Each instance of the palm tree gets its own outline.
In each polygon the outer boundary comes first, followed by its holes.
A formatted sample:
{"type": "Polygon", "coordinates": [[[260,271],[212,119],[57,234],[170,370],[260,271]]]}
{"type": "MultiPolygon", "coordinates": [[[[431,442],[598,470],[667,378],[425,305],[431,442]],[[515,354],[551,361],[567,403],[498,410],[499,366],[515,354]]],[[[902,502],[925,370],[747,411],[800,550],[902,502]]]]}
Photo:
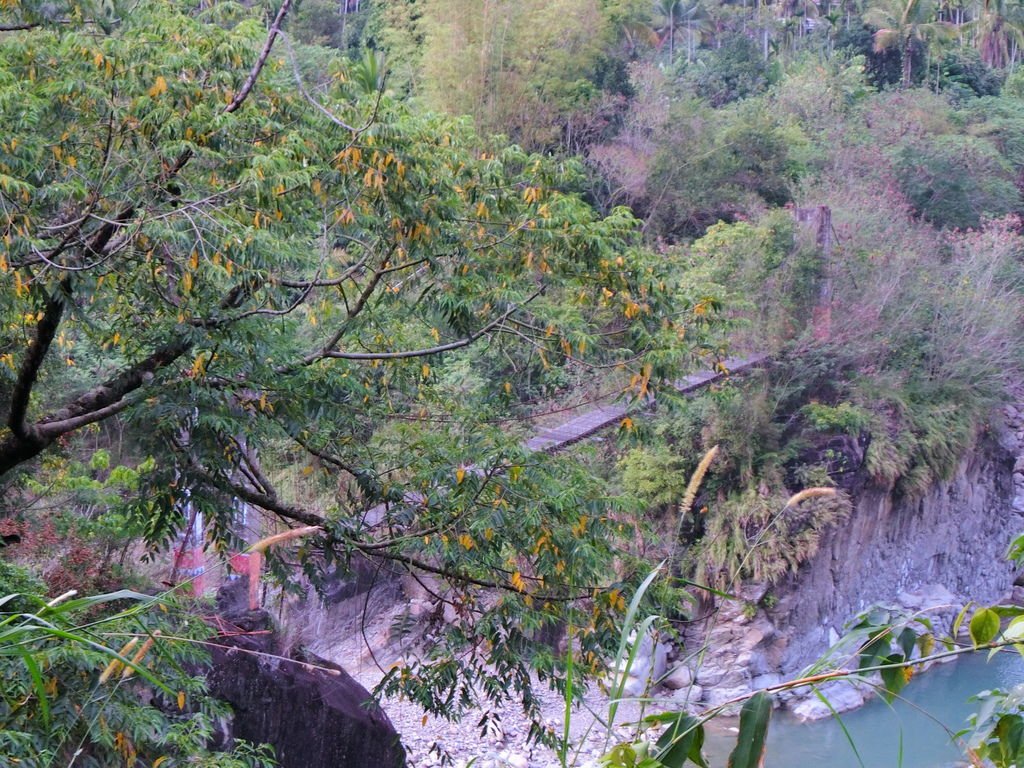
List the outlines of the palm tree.
{"type": "Polygon", "coordinates": [[[984,0],[983,10],[978,19],[972,23],[975,34],[975,41],[982,59],[990,67],[1002,69],[1015,62],[1017,52],[1024,41],[1024,27],[1021,23],[1021,9],[1019,4],[1009,6],[1006,0],[984,0]]]}
{"type": "Polygon", "coordinates": [[[902,85],[905,89],[911,85],[912,71],[912,55],[915,42],[927,45],[933,40],[950,38],[956,34],[956,27],[948,22],[935,20],[932,0],[883,0],[883,4],[870,8],[864,15],[865,21],[876,28],[874,47],[877,53],[895,48],[899,50],[902,62],[902,85]]]}
{"type": "Polygon", "coordinates": [[[684,5],[682,9],[682,21],[681,26],[686,35],[687,53],[687,61],[692,61],[696,54],[696,47],[704,42],[705,38],[713,29],[711,18],[703,6],[697,2],[693,2],[688,5],[684,5]]]}
{"type": "Polygon", "coordinates": [[[692,60],[696,49],[708,27],[708,15],[697,1],[686,3],[681,0],[657,0],[654,9],[655,14],[654,27],[662,45],[667,40],[669,49],[669,65],[674,64],[676,34],[679,29],[686,30],[687,50],[687,61],[692,60]]]}

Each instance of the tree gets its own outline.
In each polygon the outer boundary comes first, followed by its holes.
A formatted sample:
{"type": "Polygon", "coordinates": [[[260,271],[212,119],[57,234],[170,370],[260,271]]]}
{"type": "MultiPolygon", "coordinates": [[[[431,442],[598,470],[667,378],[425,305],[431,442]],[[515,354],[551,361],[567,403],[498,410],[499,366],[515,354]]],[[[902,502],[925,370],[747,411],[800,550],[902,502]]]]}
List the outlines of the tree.
{"type": "Polygon", "coordinates": [[[661,40],[668,42],[668,62],[670,67],[674,62],[675,54],[675,36],[677,28],[682,25],[684,13],[683,6],[680,0],[660,0],[655,6],[655,24],[661,40]]]}
{"type": "Polygon", "coordinates": [[[701,38],[709,29],[709,18],[703,7],[697,2],[685,4],[679,0],[661,0],[655,6],[655,14],[654,23],[660,44],[668,43],[668,66],[674,65],[676,36],[679,30],[683,30],[686,38],[686,51],[687,61],[692,61],[701,38]]]}
{"type": "Polygon", "coordinates": [[[912,64],[913,46],[918,45],[927,45],[931,40],[951,37],[955,32],[955,27],[947,22],[935,20],[933,4],[927,0],[889,0],[884,4],[872,7],[863,16],[867,23],[877,28],[874,39],[876,53],[894,49],[899,50],[902,62],[902,87],[909,88],[912,82],[912,64]]]}
{"type": "Polygon", "coordinates": [[[422,35],[422,95],[433,108],[473,116],[482,132],[500,133],[533,150],[557,147],[568,115],[595,99],[601,90],[595,85],[597,65],[610,30],[602,5],[594,0],[562,0],[558,2],[495,0],[429,0],[422,4],[422,16],[417,26],[422,35]]]}
{"type": "Polygon", "coordinates": [[[1003,0],[986,0],[981,14],[972,25],[976,35],[976,43],[983,62],[993,68],[1003,69],[1014,63],[1024,38],[1024,28],[1021,17],[1021,7],[1018,3],[1011,4],[1003,0]]]}
{"type": "Polygon", "coordinates": [[[232,543],[233,499],[241,499],[290,526],[312,526],[316,535],[302,548],[311,577],[360,553],[375,562],[445,578],[443,598],[472,620],[454,631],[463,652],[399,671],[390,682],[450,716],[466,701],[468,679],[499,699],[520,688],[529,701],[528,656],[544,675],[555,675],[558,663],[528,641],[537,626],[562,620],[586,597],[574,622],[586,663],[593,667],[621,602],[608,569],[617,506],[584,471],[526,454],[505,419],[518,400],[549,392],[564,368],[621,370],[618,387],[641,402],[681,359],[688,304],[676,291],[671,263],[636,248],[636,221],[623,209],[601,219],[571,191],[581,183],[573,165],[480,140],[463,121],[414,114],[380,93],[365,95],[342,61],[330,59],[315,88],[301,80],[301,66],[274,46],[292,0],[274,10],[269,27],[232,4],[191,12],[163,0],[144,0],[122,15],[116,7],[103,20],[92,7],[13,6],[5,11],[0,47],[0,111],[6,127],[0,159],[0,230],[3,238],[0,354],[4,423],[0,438],[0,476],[11,488],[42,454],[63,449],[83,427],[117,418],[134,427],[139,444],[157,458],[129,507],[153,544],[165,543],[183,526],[182,494],[208,515],[217,541],[232,543]],[[318,502],[276,485],[267,466],[294,465],[318,502]],[[487,373],[470,389],[455,373],[469,365],[487,373]],[[482,604],[474,589],[499,588],[506,597],[482,604]]]}

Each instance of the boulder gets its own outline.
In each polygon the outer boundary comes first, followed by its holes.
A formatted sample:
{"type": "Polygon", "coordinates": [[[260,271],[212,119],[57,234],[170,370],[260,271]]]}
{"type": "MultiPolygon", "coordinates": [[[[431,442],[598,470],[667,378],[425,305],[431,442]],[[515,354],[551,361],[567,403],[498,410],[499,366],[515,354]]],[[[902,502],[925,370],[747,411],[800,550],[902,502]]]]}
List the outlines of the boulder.
{"type": "Polygon", "coordinates": [[[760,690],[781,684],[783,681],[781,675],[774,673],[766,673],[754,677],[751,681],[751,688],[754,690],[760,690]]]}
{"type": "Polygon", "coordinates": [[[821,687],[822,695],[827,699],[828,705],[817,697],[804,699],[791,707],[793,714],[801,720],[818,720],[830,717],[835,713],[841,713],[849,711],[861,706],[865,700],[865,694],[851,683],[843,681],[838,681],[821,687]]]}
{"type": "Polygon", "coordinates": [[[281,659],[269,617],[263,610],[223,617],[232,625],[232,634],[217,639],[207,677],[210,694],[232,705],[233,713],[226,740],[240,739],[273,745],[280,768],[361,768],[366,765],[384,768],[404,768],[405,752],[397,732],[369,693],[340,667],[318,658],[281,659]]]}
{"type": "Polygon", "coordinates": [[[691,669],[683,664],[679,664],[669,671],[662,681],[663,686],[670,690],[679,690],[689,687],[693,681],[693,675],[691,669]]]}
{"type": "Polygon", "coordinates": [[[693,705],[702,701],[704,694],[704,689],[698,685],[692,685],[688,687],[676,690],[672,696],[672,701],[679,705],[693,705]]]}
{"type": "Polygon", "coordinates": [[[909,609],[919,611],[955,611],[962,603],[956,596],[943,586],[938,584],[927,584],[915,590],[898,593],[897,599],[900,604],[909,609]]]}
{"type": "Polygon", "coordinates": [[[648,685],[648,681],[646,677],[638,677],[633,675],[629,675],[622,687],[622,695],[628,697],[638,697],[643,696],[647,693],[648,685]]]}

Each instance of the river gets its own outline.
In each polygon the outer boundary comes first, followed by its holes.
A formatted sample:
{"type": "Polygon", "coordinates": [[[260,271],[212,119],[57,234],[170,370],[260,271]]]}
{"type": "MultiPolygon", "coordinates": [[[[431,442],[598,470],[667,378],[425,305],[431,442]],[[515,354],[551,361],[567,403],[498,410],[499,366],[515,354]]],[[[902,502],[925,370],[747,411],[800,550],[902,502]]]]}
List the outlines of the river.
{"type": "MultiPolygon", "coordinates": [[[[1007,689],[1024,682],[1024,660],[1017,653],[1001,653],[987,663],[985,654],[967,655],[955,663],[939,665],[915,678],[902,693],[902,699],[889,706],[878,698],[857,710],[841,715],[843,725],[849,733],[849,740],[835,718],[803,724],[785,713],[776,713],[770,726],[765,768],[941,768],[965,764],[962,752],[949,735],[966,727],[968,717],[976,704],[969,699],[980,691],[997,687],[1007,689]]],[[[724,765],[735,735],[719,732],[709,734],[706,750],[713,766],[724,765]]]]}

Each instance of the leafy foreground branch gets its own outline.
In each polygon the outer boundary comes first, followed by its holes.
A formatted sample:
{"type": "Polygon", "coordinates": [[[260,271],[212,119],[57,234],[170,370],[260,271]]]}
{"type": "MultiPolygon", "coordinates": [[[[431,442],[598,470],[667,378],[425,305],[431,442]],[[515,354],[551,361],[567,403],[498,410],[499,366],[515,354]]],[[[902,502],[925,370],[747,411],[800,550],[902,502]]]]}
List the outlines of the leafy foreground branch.
{"type": "Polygon", "coordinates": [[[323,530],[289,560],[272,556],[269,566],[286,579],[300,569],[316,583],[349,569],[352,558],[445,578],[466,621],[434,659],[390,681],[434,712],[454,715],[469,705],[473,683],[497,700],[517,691],[530,705],[531,672],[562,681],[563,663],[532,642],[539,631],[571,620],[578,628],[593,672],[613,636],[620,592],[635,578],[630,571],[609,573],[616,536],[629,507],[584,467],[523,452],[517,431],[544,402],[607,371],[607,388],[637,407],[695,357],[710,316],[699,293],[682,285],[674,260],[643,249],[639,224],[625,208],[599,215],[582,200],[586,177],[579,165],[478,136],[463,120],[416,112],[357,78],[359,68],[327,50],[295,46],[292,64],[274,46],[288,25],[289,1],[266,15],[229,2],[196,9],[166,0],[144,0],[129,9],[26,2],[0,8],[0,79],[0,118],[6,127],[0,154],[0,419],[0,469],[4,515],[32,507],[26,489],[43,487],[65,457],[93,449],[84,436],[125,434],[123,465],[142,469],[118,510],[154,549],[167,548],[200,513],[217,548],[238,550],[241,502],[269,533],[299,525],[323,530]],[[497,601],[479,595],[481,585],[501,588],[497,601]]]}
{"type": "MultiPolygon", "coordinates": [[[[0,752],[10,764],[38,768],[55,765],[110,766],[118,763],[213,768],[268,768],[275,764],[270,748],[238,742],[229,751],[213,752],[218,720],[230,715],[225,705],[207,696],[200,670],[207,656],[196,642],[207,633],[203,623],[182,618],[173,604],[164,600],[124,590],[80,599],[70,594],[46,602],[33,593],[9,593],[0,598],[0,752]]],[[[16,567],[0,563],[0,593],[12,586],[43,587],[16,567]]]]}

